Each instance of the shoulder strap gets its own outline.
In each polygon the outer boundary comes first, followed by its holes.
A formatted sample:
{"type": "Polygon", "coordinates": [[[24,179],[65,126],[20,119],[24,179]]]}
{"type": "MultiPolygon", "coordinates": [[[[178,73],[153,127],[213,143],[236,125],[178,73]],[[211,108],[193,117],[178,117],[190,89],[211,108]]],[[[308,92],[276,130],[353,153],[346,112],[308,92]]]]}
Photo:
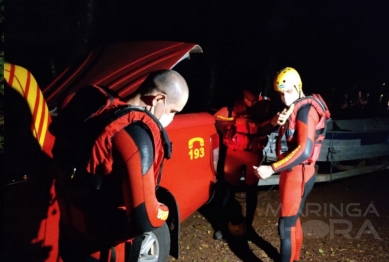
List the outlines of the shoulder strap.
{"type": "Polygon", "coordinates": [[[317,111],[320,111],[318,110],[320,107],[321,111],[320,113],[328,118],[329,118],[329,112],[328,108],[326,104],[322,98],[319,94],[311,94],[313,95],[306,96],[295,101],[295,110],[298,111],[298,109],[302,106],[306,104],[310,104],[314,106],[317,111]],[[316,102],[318,106],[315,106],[314,103],[310,102],[309,99],[312,101],[316,102]]]}
{"type": "Polygon", "coordinates": [[[315,136],[316,142],[319,142],[323,140],[326,132],[326,125],[330,118],[330,113],[326,104],[320,94],[311,94],[313,95],[306,96],[297,100],[295,103],[295,107],[294,112],[296,112],[303,106],[308,104],[313,106],[318,113],[320,118],[318,130],[316,130],[316,134],[315,136]]]}
{"type": "MultiPolygon", "coordinates": [[[[128,105],[126,106],[122,106],[115,109],[107,123],[108,124],[132,111],[136,111],[145,113],[147,115],[152,119],[153,119],[159,128],[162,140],[163,147],[164,151],[164,158],[169,159],[171,158],[172,150],[172,144],[165,129],[164,128],[156,117],[143,107],[140,107],[128,105]]],[[[163,165],[163,158],[162,160],[157,178],[156,185],[156,189],[158,189],[162,175],[163,165]]]]}
{"type": "Polygon", "coordinates": [[[162,142],[164,147],[165,158],[169,159],[171,157],[172,147],[171,143],[166,132],[160,123],[158,119],[144,108],[127,105],[120,105],[112,109],[116,97],[107,90],[100,86],[86,86],[73,95],[67,104],[50,126],[50,130],[56,138],[56,144],[53,150],[54,157],[67,166],[79,166],[87,157],[87,155],[103,130],[110,124],[116,120],[132,111],[138,111],[147,114],[157,125],[161,133],[162,142]]]}
{"type": "MultiPolygon", "coordinates": [[[[170,159],[172,150],[172,145],[167,134],[165,130],[157,119],[143,107],[139,107],[127,105],[119,106],[114,109],[108,114],[107,114],[105,119],[102,120],[100,119],[97,125],[94,122],[92,126],[96,128],[91,136],[87,137],[87,141],[83,142],[83,147],[74,157],[74,167],[80,170],[84,170],[89,160],[90,155],[95,143],[99,136],[109,124],[120,118],[133,111],[143,112],[156,122],[159,128],[161,136],[161,141],[163,145],[164,153],[164,158],[170,159]]],[[[103,182],[104,176],[100,174],[95,174],[92,176],[93,186],[98,190],[103,182]]],[[[138,122],[134,122],[120,128],[123,129],[132,124],[136,124],[138,122]]],[[[162,165],[160,169],[160,174],[158,174],[158,180],[160,180],[160,176],[162,169],[162,165]]],[[[90,121],[94,121],[93,117],[90,121]]],[[[144,126],[147,127],[146,123],[144,126]]]]}
{"type": "Polygon", "coordinates": [[[172,150],[172,144],[168,136],[166,131],[157,118],[147,110],[143,107],[127,105],[125,106],[120,106],[113,110],[112,114],[110,116],[107,120],[107,122],[104,126],[104,127],[119,118],[127,114],[132,111],[136,111],[145,113],[147,115],[152,119],[153,119],[159,128],[161,134],[163,146],[164,146],[164,156],[167,160],[171,158],[172,150]]]}

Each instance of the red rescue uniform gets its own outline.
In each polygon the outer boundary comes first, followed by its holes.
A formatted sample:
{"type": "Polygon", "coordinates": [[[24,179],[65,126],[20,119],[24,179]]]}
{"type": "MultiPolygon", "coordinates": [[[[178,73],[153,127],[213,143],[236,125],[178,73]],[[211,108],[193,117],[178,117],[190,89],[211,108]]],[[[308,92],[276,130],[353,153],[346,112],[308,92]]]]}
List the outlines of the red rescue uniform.
{"type": "Polygon", "coordinates": [[[280,172],[280,179],[279,183],[281,210],[280,208],[279,231],[281,242],[281,261],[286,262],[299,260],[303,238],[303,234],[299,217],[301,213],[304,203],[315,182],[315,163],[318,157],[321,147],[321,141],[325,127],[325,120],[330,117],[323,100],[319,103],[316,100],[309,98],[297,102],[293,112],[284,126],[280,128],[277,144],[277,152],[279,160],[271,165],[275,172],[280,172]],[[288,147],[287,152],[281,152],[280,148],[282,138],[286,140],[288,147]],[[324,104],[323,109],[320,104],[324,104]]]}
{"type": "MultiPolygon", "coordinates": [[[[114,246],[144,232],[150,231],[163,225],[168,217],[168,207],[157,200],[155,191],[159,180],[160,170],[164,155],[163,139],[160,128],[153,118],[144,112],[132,111],[107,125],[94,144],[86,165],[82,168],[78,168],[74,174],[74,185],[69,186],[70,182],[57,183],[57,189],[61,212],[60,254],[64,261],[81,261],[91,256],[95,258],[100,258],[100,251],[105,251],[114,246]],[[93,188],[93,182],[97,176],[103,177],[102,184],[98,189],[93,188]]],[[[111,110],[118,107],[128,105],[116,99],[111,110]]]]}
{"type": "Polygon", "coordinates": [[[225,161],[224,174],[227,181],[230,185],[239,185],[241,182],[241,177],[245,176],[244,185],[255,185],[258,183],[258,179],[251,168],[246,168],[256,165],[263,157],[263,149],[267,143],[267,135],[259,136],[258,131],[260,124],[265,120],[268,115],[269,107],[268,101],[259,101],[254,106],[250,107],[247,106],[244,101],[237,101],[234,105],[232,115],[235,119],[241,116],[245,116],[249,119],[246,124],[236,123],[228,129],[224,142],[228,147],[225,161]]]}

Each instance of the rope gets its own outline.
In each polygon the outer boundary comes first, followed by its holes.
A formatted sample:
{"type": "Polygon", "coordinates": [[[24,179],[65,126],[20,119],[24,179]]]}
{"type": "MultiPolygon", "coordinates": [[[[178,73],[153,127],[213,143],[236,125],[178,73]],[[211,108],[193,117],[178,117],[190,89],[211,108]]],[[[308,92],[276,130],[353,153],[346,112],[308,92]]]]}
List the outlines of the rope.
{"type": "Polygon", "coordinates": [[[338,151],[334,149],[333,144],[333,138],[334,134],[333,132],[330,141],[330,143],[328,148],[327,161],[330,160],[330,181],[332,181],[333,167],[335,160],[334,155],[339,152],[340,152],[338,149],[338,151]]]}

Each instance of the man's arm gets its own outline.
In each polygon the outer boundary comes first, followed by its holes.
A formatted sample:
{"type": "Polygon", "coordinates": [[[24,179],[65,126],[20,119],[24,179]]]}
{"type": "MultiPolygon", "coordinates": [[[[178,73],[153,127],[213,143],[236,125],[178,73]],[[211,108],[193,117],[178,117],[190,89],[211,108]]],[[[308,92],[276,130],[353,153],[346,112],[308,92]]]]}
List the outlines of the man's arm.
{"type": "Polygon", "coordinates": [[[278,126],[273,124],[273,119],[268,119],[270,120],[267,120],[258,124],[258,135],[261,136],[268,135],[274,131],[278,128],[278,126]]]}
{"type": "Polygon", "coordinates": [[[157,200],[155,192],[155,179],[153,163],[154,163],[154,150],[151,135],[141,126],[137,124],[131,124],[116,134],[113,140],[113,145],[123,160],[125,165],[125,170],[123,170],[122,183],[124,201],[126,206],[127,214],[130,219],[136,222],[142,231],[146,232],[162,225],[168,217],[168,208],[157,200]]]}
{"type": "Polygon", "coordinates": [[[291,168],[302,163],[308,159],[311,155],[313,148],[316,130],[316,126],[319,120],[318,114],[314,108],[310,105],[306,105],[301,107],[297,113],[295,134],[297,137],[297,146],[292,150],[282,159],[276,162],[271,165],[275,172],[280,172],[291,168]]]}

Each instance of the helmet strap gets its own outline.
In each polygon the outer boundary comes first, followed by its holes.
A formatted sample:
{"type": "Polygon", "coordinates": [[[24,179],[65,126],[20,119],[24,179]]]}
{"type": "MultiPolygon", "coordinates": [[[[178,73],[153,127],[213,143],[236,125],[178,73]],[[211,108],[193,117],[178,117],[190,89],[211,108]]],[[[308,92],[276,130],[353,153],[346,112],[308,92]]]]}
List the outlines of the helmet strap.
{"type": "Polygon", "coordinates": [[[295,84],[294,86],[299,95],[299,100],[301,97],[301,90],[300,92],[296,86],[295,84]]]}

